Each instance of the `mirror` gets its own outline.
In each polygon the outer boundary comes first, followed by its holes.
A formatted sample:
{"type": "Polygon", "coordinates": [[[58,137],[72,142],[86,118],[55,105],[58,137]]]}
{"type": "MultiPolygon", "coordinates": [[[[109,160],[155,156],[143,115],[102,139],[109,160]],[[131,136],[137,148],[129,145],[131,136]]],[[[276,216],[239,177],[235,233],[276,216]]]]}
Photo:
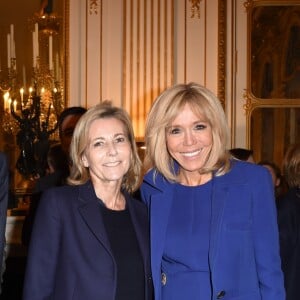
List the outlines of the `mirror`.
{"type": "Polygon", "coordinates": [[[257,0],[247,4],[248,22],[248,61],[248,70],[247,89],[245,95],[246,102],[245,106],[247,121],[247,135],[248,147],[254,151],[255,161],[266,160],[272,161],[281,167],[283,157],[288,145],[300,141],[300,17],[300,1],[293,1],[257,0]]]}
{"type": "Polygon", "coordinates": [[[254,6],[252,10],[251,29],[251,91],[255,97],[265,99],[274,99],[287,98],[291,99],[300,98],[300,8],[300,4],[288,5],[289,1],[285,1],[286,5],[254,6]]]}
{"type": "Polygon", "coordinates": [[[274,162],[279,166],[281,166],[282,160],[287,147],[289,145],[300,141],[300,108],[294,107],[259,107],[254,109],[251,115],[251,138],[252,144],[251,148],[254,153],[254,158],[256,162],[263,160],[274,162]]]}

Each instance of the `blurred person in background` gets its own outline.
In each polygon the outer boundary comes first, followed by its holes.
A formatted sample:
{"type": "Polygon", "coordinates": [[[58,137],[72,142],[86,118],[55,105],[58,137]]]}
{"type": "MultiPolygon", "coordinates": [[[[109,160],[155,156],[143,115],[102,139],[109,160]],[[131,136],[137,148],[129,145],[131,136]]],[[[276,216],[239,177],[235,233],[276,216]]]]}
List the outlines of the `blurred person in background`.
{"type": "Polygon", "coordinates": [[[86,108],[79,106],[71,106],[73,107],[68,107],[63,110],[59,116],[58,121],[58,126],[60,142],[63,150],[66,154],[67,155],[69,155],[69,150],[74,130],[77,123],[81,116],[86,112],[86,108]]]}
{"type": "Polygon", "coordinates": [[[229,150],[230,153],[233,158],[238,160],[245,161],[253,163],[255,162],[253,156],[253,150],[249,149],[241,148],[233,148],[229,150]]]}
{"type": "Polygon", "coordinates": [[[300,268],[300,144],[293,144],[295,145],[290,145],[285,154],[283,161],[283,174],[288,186],[288,192],[278,200],[278,220],[280,236],[280,246],[282,263],[282,267],[284,274],[286,293],[286,300],[299,300],[300,268]]]}
{"type": "Polygon", "coordinates": [[[278,200],[286,191],[287,190],[286,183],[280,169],[278,165],[277,166],[274,162],[266,161],[268,160],[264,160],[257,163],[259,164],[257,165],[261,165],[265,167],[270,171],[272,178],[273,184],[274,184],[276,203],[277,205],[278,200]]]}

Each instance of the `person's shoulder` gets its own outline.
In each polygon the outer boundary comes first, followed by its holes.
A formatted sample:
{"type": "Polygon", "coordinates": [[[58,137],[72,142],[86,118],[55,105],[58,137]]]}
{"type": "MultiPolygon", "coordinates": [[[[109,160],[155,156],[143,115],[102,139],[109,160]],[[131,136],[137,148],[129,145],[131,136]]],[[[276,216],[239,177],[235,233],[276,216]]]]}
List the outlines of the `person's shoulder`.
{"type": "Polygon", "coordinates": [[[267,174],[268,172],[268,170],[264,167],[260,165],[258,165],[254,163],[244,161],[232,160],[231,167],[231,171],[236,172],[244,172],[252,174],[253,173],[260,173],[267,174]]]}
{"type": "Polygon", "coordinates": [[[78,193],[78,190],[79,186],[69,185],[62,185],[64,186],[59,186],[51,187],[44,191],[43,194],[46,197],[55,197],[53,196],[60,198],[66,198],[66,199],[70,198],[73,194],[78,193]]]}
{"type": "Polygon", "coordinates": [[[147,171],[144,176],[143,181],[144,182],[151,184],[155,184],[156,185],[160,183],[165,183],[167,181],[163,175],[154,168],[152,168],[147,171]]]}
{"type": "Polygon", "coordinates": [[[41,193],[40,202],[39,206],[40,205],[46,208],[54,208],[57,210],[70,210],[72,206],[78,204],[79,192],[78,186],[64,185],[66,186],[60,186],[52,187],[47,189],[41,193]]]}
{"type": "Polygon", "coordinates": [[[284,204],[291,205],[295,205],[300,207],[300,189],[295,187],[296,188],[291,188],[283,195],[278,199],[278,202],[284,204]]]}
{"type": "Polygon", "coordinates": [[[142,202],[141,198],[140,189],[139,189],[134,192],[135,193],[130,194],[126,192],[124,192],[126,200],[126,201],[130,201],[134,205],[138,207],[143,207],[146,205],[142,202]]]}
{"type": "Polygon", "coordinates": [[[148,213],[147,211],[147,207],[145,203],[143,202],[142,202],[141,198],[136,197],[136,194],[132,194],[134,195],[126,195],[126,200],[128,207],[130,207],[139,215],[143,218],[147,218],[148,213]]]}
{"type": "Polygon", "coordinates": [[[170,187],[171,183],[171,182],[166,179],[162,174],[155,169],[150,169],[144,176],[143,181],[141,187],[140,187],[143,192],[148,191],[146,192],[154,193],[164,191],[170,187]]]}
{"type": "Polygon", "coordinates": [[[6,154],[2,152],[0,152],[0,175],[1,183],[2,183],[6,180],[8,180],[9,171],[8,168],[8,162],[6,154]]]}
{"type": "Polygon", "coordinates": [[[289,189],[284,195],[277,199],[277,209],[279,218],[280,218],[287,215],[299,215],[300,213],[300,197],[299,190],[295,188],[291,188],[293,189],[289,189]]]}
{"type": "Polygon", "coordinates": [[[231,167],[229,171],[229,172],[222,176],[221,175],[219,179],[227,181],[229,180],[233,181],[242,182],[259,181],[266,177],[270,176],[269,172],[265,167],[252,163],[244,161],[232,160],[231,163],[231,167]]]}
{"type": "Polygon", "coordinates": [[[6,154],[4,152],[0,151],[0,158],[1,160],[6,159],[6,154]]]}
{"type": "Polygon", "coordinates": [[[0,167],[2,168],[4,166],[6,167],[8,162],[7,161],[7,155],[3,152],[0,151],[0,167]]]}

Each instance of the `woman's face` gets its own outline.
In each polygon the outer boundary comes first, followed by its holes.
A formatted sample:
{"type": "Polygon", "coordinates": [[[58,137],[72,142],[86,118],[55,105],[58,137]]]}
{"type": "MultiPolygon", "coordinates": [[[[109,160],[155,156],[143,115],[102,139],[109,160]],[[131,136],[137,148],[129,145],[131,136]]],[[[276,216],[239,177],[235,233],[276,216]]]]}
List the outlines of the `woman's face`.
{"type": "Polygon", "coordinates": [[[88,144],[85,152],[82,158],[85,167],[88,167],[91,178],[94,183],[101,182],[122,182],[123,177],[127,172],[130,166],[131,158],[131,146],[126,133],[123,123],[117,119],[113,118],[106,118],[102,119],[99,119],[92,122],[89,131],[88,144]]]}
{"type": "Polygon", "coordinates": [[[188,176],[199,172],[205,163],[212,147],[212,132],[211,127],[208,122],[204,121],[203,117],[194,114],[187,103],[167,129],[166,134],[167,147],[169,152],[173,159],[177,161],[181,168],[181,172],[183,172],[188,176]]]}

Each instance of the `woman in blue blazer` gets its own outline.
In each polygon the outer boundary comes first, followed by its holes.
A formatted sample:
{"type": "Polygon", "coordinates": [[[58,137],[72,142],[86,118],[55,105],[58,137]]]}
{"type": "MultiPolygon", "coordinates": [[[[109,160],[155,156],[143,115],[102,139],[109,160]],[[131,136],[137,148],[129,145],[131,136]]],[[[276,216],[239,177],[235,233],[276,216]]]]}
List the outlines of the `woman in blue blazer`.
{"type": "Polygon", "coordinates": [[[24,285],[23,300],[53,299],[58,300],[131,300],[152,299],[152,283],[150,271],[150,263],[147,209],[144,204],[132,198],[131,193],[138,187],[141,166],[136,147],[131,123],[127,112],[108,103],[104,102],[87,110],[76,125],[71,145],[71,154],[72,166],[68,186],[52,188],[45,192],[39,205],[30,242],[27,266],[24,285]]]}
{"type": "Polygon", "coordinates": [[[146,143],[146,166],[149,170],[144,178],[141,189],[141,195],[149,210],[150,218],[151,266],[156,300],[207,300],[211,299],[246,300],[285,300],[283,278],[280,263],[278,233],[275,203],[272,182],[268,170],[254,164],[230,159],[226,146],[228,142],[229,131],[223,109],[218,99],[207,89],[195,83],[175,85],[163,92],[153,104],[147,119],[145,139],[146,143]]]}

